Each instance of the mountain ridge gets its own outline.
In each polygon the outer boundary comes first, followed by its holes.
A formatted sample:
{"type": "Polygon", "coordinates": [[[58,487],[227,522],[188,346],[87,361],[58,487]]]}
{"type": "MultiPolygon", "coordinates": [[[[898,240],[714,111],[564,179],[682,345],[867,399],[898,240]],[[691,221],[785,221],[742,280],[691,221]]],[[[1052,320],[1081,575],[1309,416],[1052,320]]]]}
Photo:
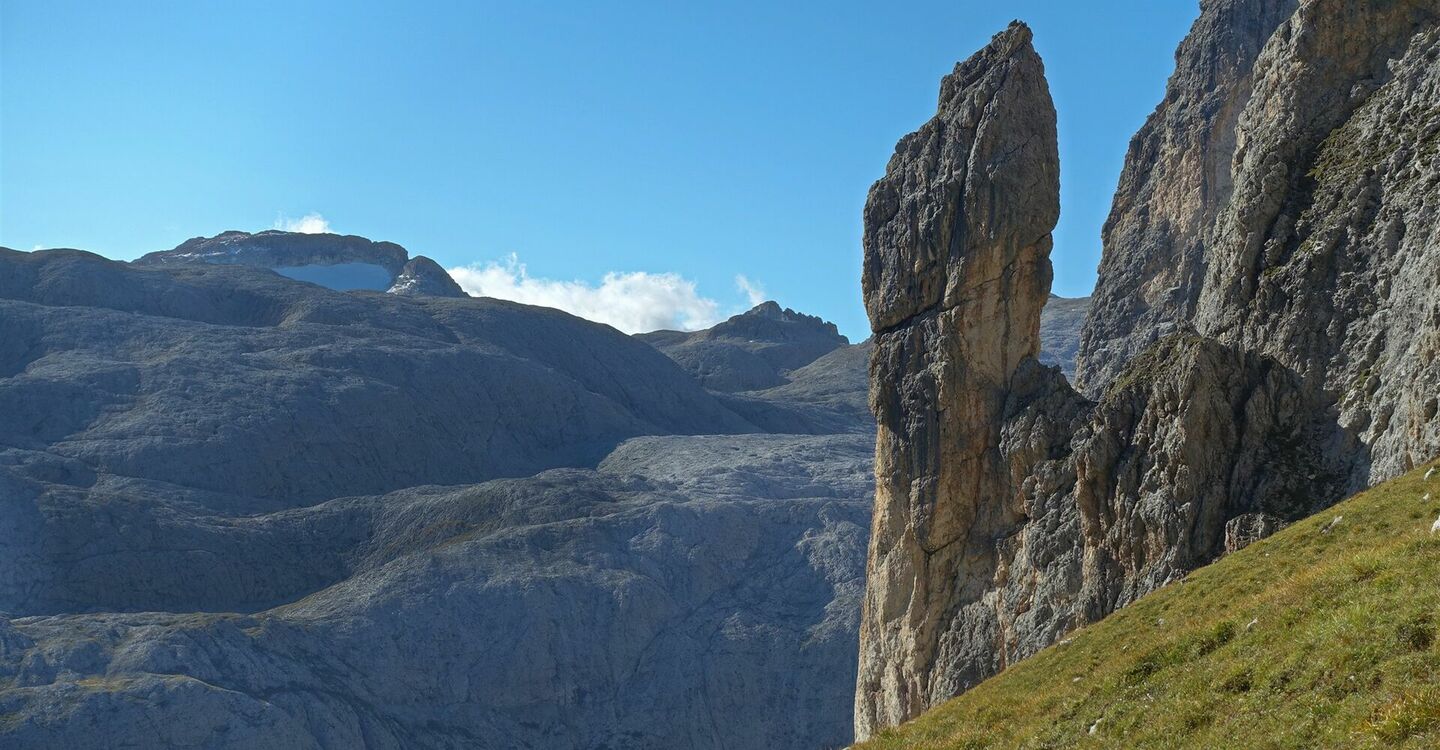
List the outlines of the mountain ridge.
{"type": "Polygon", "coordinates": [[[163,266],[199,263],[249,266],[270,269],[281,275],[338,290],[365,289],[403,295],[423,295],[454,297],[468,296],[443,268],[426,256],[410,256],[406,249],[393,242],[370,240],[361,236],[269,230],[253,233],[236,230],[229,230],[211,237],[194,237],[169,250],[148,253],[132,262],[142,266],[163,266]]]}

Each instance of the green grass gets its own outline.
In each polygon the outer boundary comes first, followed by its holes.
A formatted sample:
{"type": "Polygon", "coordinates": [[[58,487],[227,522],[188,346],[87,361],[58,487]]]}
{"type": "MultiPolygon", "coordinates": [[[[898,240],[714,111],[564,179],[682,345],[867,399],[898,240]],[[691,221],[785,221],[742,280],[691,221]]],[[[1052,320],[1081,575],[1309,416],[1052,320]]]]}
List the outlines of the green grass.
{"type": "Polygon", "coordinates": [[[1440,472],[1428,483],[1421,478],[1431,464],[1360,494],[1203,569],[1068,637],[1068,644],[1053,646],[901,727],[888,730],[858,747],[868,750],[908,748],[1440,748],[1440,536],[1428,532],[1440,509],[1440,472]],[[1344,517],[1328,534],[1321,530],[1337,516],[1344,517]]]}

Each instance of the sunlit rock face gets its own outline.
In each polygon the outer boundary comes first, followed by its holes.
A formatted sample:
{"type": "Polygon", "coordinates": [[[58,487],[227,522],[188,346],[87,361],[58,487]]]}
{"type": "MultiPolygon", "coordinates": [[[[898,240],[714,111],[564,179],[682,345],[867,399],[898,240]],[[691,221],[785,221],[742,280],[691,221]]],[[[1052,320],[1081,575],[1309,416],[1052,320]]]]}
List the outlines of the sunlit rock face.
{"type": "Polygon", "coordinates": [[[1335,0],[1209,0],[1179,50],[1165,98],[1132,142],[1105,232],[1100,274],[1078,353],[1076,380],[1081,391],[1096,399],[1136,355],[1153,342],[1176,331],[1192,330],[1244,350],[1264,353],[1299,373],[1321,408],[1333,409],[1351,442],[1349,480],[1354,488],[1393,477],[1440,451],[1440,424],[1436,423],[1437,357],[1436,234],[1436,44],[1440,8],[1428,0],[1343,2],[1335,0]]]}
{"type": "Polygon", "coordinates": [[[883,178],[872,187],[865,208],[863,295],[875,335],[871,366],[871,404],[877,419],[876,496],[864,608],[856,724],[858,737],[915,715],[945,693],[948,650],[944,632],[957,607],[974,598],[993,571],[984,569],[995,528],[1014,525],[1018,511],[1002,501],[1010,481],[997,446],[1011,378],[1021,363],[1039,353],[1039,322],[1051,282],[1050,233],[1058,217],[1058,164],[1054,110],[1030,30],[1017,22],[943,79],[937,116],[900,142],[883,178]]]}
{"type": "Polygon", "coordinates": [[[1254,65],[1263,45],[1296,8],[1299,0],[1203,0],[1202,11],[1176,52],[1176,64],[1162,101],[1131,140],[1110,213],[1102,232],[1103,253],[1089,315],[1082,332],[1074,381],[1083,393],[1096,398],[1129,360],[1159,338],[1184,328],[1194,313],[1205,274],[1207,231],[1233,192],[1230,165],[1236,149],[1236,125],[1254,90],[1254,65]]]}
{"type": "MultiPolygon", "coordinates": [[[[990,156],[963,127],[927,128],[905,139],[867,206],[865,288],[876,335],[871,398],[878,422],[876,507],[867,574],[856,726],[859,734],[902,720],[1186,573],[1375,481],[1395,475],[1439,453],[1440,262],[1437,257],[1440,109],[1440,11],[1430,2],[1251,2],[1209,1],[1181,49],[1166,101],[1134,141],[1106,236],[1106,255],[1078,354],[1082,394],[1026,355],[1035,290],[1013,282],[1028,265],[1018,256],[1002,272],[965,254],[996,217],[1024,217],[1053,197],[1047,180],[1031,179],[1032,190],[988,189],[1001,208],[968,204],[968,182],[946,190],[909,190],[913,203],[895,202],[887,192],[921,134],[943,132],[950,143],[921,153],[907,167],[929,177],[950,174],[949,150],[966,154],[967,176],[990,156]],[[945,325],[951,304],[971,306],[962,321],[945,325]]],[[[1020,109],[1008,127],[1022,133],[1034,128],[1020,109]]],[[[964,80],[986,81],[983,69],[964,80]]]]}
{"type": "Polygon", "coordinates": [[[1243,349],[1265,353],[1303,376],[1307,390],[1333,410],[1346,436],[1355,442],[1347,475],[1353,490],[1396,476],[1440,453],[1440,191],[1440,7],[1429,0],[1311,0],[1302,4],[1266,44],[1255,66],[1255,91],[1237,126],[1232,198],[1212,226],[1206,281],[1193,322],[1195,330],[1243,349]]]}

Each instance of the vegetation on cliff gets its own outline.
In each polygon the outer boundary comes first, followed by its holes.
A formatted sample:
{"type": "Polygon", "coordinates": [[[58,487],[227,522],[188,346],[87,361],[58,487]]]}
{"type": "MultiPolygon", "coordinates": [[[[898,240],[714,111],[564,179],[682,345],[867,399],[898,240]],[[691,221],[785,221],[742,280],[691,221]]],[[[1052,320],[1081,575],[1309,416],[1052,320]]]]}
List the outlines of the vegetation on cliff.
{"type": "Polygon", "coordinates": [[[1440,587],[1440,536],[1430,529],[1440,510],[1439,460],[1370,489],[1152,593],[905,725],[884,731],[859,748],[1160,748],[1205,747],[1301,748],[1434,747],[1440,742],[1440,587]]]}

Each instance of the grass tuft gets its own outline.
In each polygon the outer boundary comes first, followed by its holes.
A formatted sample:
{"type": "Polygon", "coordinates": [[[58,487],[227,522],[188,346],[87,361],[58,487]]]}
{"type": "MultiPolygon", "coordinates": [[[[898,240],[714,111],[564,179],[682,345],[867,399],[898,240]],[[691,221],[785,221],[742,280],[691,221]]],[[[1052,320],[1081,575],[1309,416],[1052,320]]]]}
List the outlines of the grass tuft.
{"type": "Polygon", "coordinates": [[[1373,718],[1366,722],[1361,731],[1389,744],[1394,744],[1425,735],[1440,727],[1440,688],[1428,687],[1412,693],[1405,694],[1381,707],[1373,718]]]}

